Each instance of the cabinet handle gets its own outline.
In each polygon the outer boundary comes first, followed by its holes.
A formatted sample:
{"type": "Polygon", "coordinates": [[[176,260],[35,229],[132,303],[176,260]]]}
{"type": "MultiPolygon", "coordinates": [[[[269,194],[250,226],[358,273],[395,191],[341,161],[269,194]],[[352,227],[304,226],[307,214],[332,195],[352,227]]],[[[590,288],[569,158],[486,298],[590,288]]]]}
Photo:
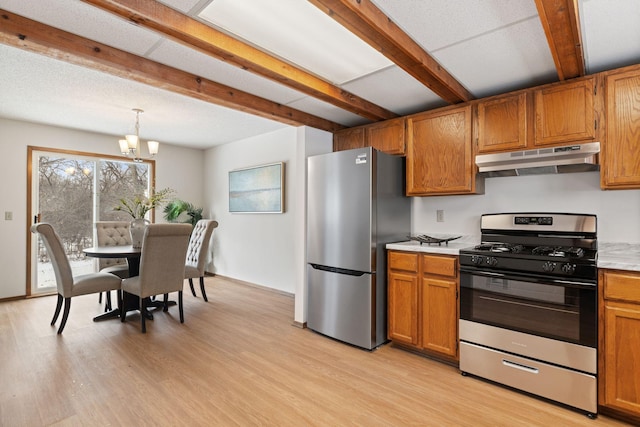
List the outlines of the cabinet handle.
{"type": "Polygon", "coordinates": [[[502,361],[503,365],[516,369],[522,370],[529,373],[538,374],[539,370],[536,368],[531,367],[513,362],[503,359],[502,361]]]}

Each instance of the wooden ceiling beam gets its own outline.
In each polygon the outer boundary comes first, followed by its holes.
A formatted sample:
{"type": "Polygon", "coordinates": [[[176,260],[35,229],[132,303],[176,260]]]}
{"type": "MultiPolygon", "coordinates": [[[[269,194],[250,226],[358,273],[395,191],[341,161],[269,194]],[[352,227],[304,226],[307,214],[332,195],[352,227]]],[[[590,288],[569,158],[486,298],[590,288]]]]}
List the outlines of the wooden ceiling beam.
{"type": "Polygon", "coordinates": [[[290,63],[275,57],[261,50],[160,3],[142,0],[81,0],[84,2],[93,5],[130,21],[138,25],[155,31],[184,45],[258,75],[306,94],[373,121],[377,121],[397,117],[396,114],[328,82],[290,63]]]}
{"type": "Polygon", "coordinates": [[[538,12],[551,52],[560,81],[581,76],[586,73],[578,10],[577,0],[535,0],[538,12]]]}
{"type": "Polygon", "coordinates": [[[457,103],[472,100],[473,96],[429,54],[369,0],[308,0],[313,4],[367,43],[380,52],[439,96],[450,103],[457,103]]]}
{"type": "Polygon", "coordinates": [[[136,81],[211,103],[291,125],[296,126],[304,125],[332,132],[345,128],[339,124],[209,80],[138,56],[46,25],[0,9],[0,43],[5,44],[117,76],[123,78],[136,81]]]}

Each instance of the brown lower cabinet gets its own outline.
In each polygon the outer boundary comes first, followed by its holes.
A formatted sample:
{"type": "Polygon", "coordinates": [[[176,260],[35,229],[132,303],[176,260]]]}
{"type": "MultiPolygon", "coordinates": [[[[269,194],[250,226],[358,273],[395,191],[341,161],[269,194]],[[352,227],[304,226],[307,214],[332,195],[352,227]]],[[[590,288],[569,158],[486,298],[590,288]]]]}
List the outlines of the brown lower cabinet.
{"type": "Polygon", "coordinates": [[[418,351],[458,363],[458,257],[397,251],[388,251],[388,338],[394,342],[418,351]]]}
{"type": "Polygon", "coordinates": [[[610,412],[615,415],[621,415],[640,422],[640,273],[614,270],[600,270],[599,275],[599,387],[599,404],[604,412],[610,412]]]}

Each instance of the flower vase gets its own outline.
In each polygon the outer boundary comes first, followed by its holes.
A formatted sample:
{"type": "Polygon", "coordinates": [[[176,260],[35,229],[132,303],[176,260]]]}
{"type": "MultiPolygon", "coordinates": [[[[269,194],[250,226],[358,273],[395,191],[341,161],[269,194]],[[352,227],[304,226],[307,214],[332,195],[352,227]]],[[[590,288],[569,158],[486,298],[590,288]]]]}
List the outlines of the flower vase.
{"type": "Polygon", "coordinates": [[[131,221],[130,230],[133,248],[137,249],[141,249],[145,231],[146,227],[151,222],[146,219],[142,218],[137,218],[131,221]]]}

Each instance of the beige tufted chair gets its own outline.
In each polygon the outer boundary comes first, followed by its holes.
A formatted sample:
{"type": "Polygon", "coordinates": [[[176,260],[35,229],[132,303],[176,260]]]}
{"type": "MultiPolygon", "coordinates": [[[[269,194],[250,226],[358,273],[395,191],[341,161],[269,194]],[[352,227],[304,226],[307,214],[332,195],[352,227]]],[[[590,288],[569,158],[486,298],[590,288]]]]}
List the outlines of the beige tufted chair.
{"type": "Polygon", "coordinates": [[[63,301],[65,302],[63,316],[57,333],[61,334],[66,324],[70,308],[71,297],[93,293],[104,292],[121,289],[121,278],[109,273],[103,273],[103,272],[80,275],[73,278],[71,267],[68,259],[64,251],[63,245],[59,237],[53,228],[49,223],[36,223],[31,228],[31,232],[38,233],[41,237],[52,263],[55,274],[58,294],[58,299],[54,315],[50,325],[54,325],[60,313],[63,301]]]}
{"type": "MultiPolygon", "coordinates": [[[[180,323],[184,322],[182,299],[182,292],[184,280],[185,259],[189,242],[189,236],[193,226],[189,224],[173,224],[151,224],[147,226],[143,240],[143,249],[140,261],[140,275],[122,280],[122,291],[138,296],[140,300],[141,324],[142,333],[146,333],[145,315],[148,298],[152,296],[164,294],[164,311],[167,311],[167,294],[173,292],[178,292],[179,297],[178,301],[180,318],[180,323]]],[[[126,314],[125,310],[127,306],[126,301],[122,305],[121,321],[125,322],[126,314]]],[[[126,299],[132,297],[125,294],[126,299]]]]}
{"type": "Polygon", "coordinates": [[[201,291],[204,301],[208,301],[205,290],[204,283],[204,271],[210,240],[214,229],[218,226],[218,222],[213,220],[203,220],[198,221],[193,229],[190,240],[187,254],[185,270],[185,278],[189,280],[189,284],[194,297],[196,295],[193,283],[193,278],[199,278],[201,291]]]}
{"type": "MultiPolygon", "coordinates": [[[[126,221],[99,221],[95,223],[97,246],[124,246],[132,244],[130,229],[130,222],[126,221]]],[[[100,258],[98,261],[99,271],[114,274],[119,277],[124,279],[129,277],[129,270],[127,260],[123,258],[100,258]]],[[[110,291],[106,295],[106,303],[105,310],[111,310],[111,304],[110,291]]],[[[102,293],[99,294],[99,302],[102,302],[102,293]]]]}

